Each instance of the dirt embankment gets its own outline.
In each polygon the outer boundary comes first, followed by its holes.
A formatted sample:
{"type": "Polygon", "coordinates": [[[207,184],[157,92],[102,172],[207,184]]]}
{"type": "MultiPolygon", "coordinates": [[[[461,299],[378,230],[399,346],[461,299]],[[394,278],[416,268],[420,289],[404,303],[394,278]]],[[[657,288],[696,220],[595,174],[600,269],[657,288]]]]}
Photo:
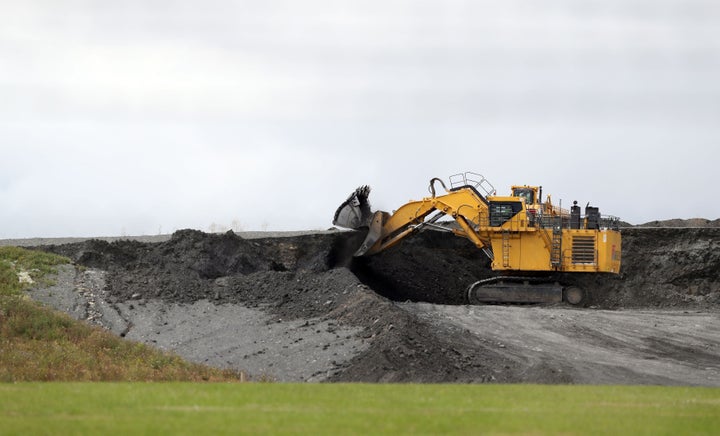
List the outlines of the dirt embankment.
{"type": "Polygon", "coordinates": [[[696,308],[718,307],[720,303],[720,228],[716,227],[706,228],[661,228],[653,229],[635,228],[623,230],[623,253],[621,275],[605,282],[598,281],[599,300],[606,307],[673,307],[696,308]]]}
{"type": "MultiPolygon", "coordinates": [[[[364,235],[350,232],[246,240],[230,232],[218,235],[187,230],[177,232],[168,240],[161,243],[88,241],[43,248],[70,257],[79,265],[104,272],[103,299],[129,321],[142,307],[159,302],[176,308],[207,302],[215,307],[235,304],[271,315],[262,324],[289,322],[287,329],[275,336],[279,345],[251,348],[260,340],[217,344],[221,348],[246,348],[222,354],[228,365],[243,368],[243,362],[255,362],[262,372],[283,371],[290,374],[311,358],[332,360],[332,365],[319,367],[312,373],[284,379],[348,381],[497,382],[631,382],[637,356],[623,359],[627,364],[613,373],[612,365],[588,369],[592,361],[582,361],[586,368],[573,370],[572,361],[554,361],[547,356],[573,354],[551,335],[545,338],[545,354],[533,351],[532,357],[503,333],[487,333],[507,319],[517,319],[519,334],[543,327],[540,319],[547,315],[559,319],[579,311],[563,307],[508,307],[510,313],[529,314],[528,310],[540,311],[536,317],[513,316],[481,305],[471,313],[457,312],[448,305],[462,305],[464,291],[470,283],[491,275],[486,258],[467,241],[446,233],[426,232],[409,239],[393,249],[368,259],[354,259],[351,254],[364,235]],[[326,344],[316,343],[295,364],[293,353],[278,354],[286,363],[269,368],[267,361],[252,360],[255,353],[268,354],[280,347],[291,348],[306,336],[319,337],[329,332],[326,344]],[[443,305],[437,307],[410,303],[396,304],[410,300],[443,305]],[[326,347],[337,346],[337,352],[326,355],[318,352],[326,347]]],[[[634,229],[623,229],[623,274],[585,278],[582,283],[592,294],[591,304],[599,309],[632,308],[676,308],[717,311],[720,304],[720,290],[717,285],[720,272],[720,229],[634,229]]],[[[697,378],[682,378],[693,358],[692,348],[673,357],[684,361],[671,368],[658,368],[656,376],[636,377],[637,382],[704,384],[697,378]]],[[[574,330],[613,330],[601,315],[595,324],[584,326],[582,316],[573,316],[574,330]]],[[[153,326],[156,341],[180,322],[169,316],[153,326]]],[[[720,356],[720,343],[702,337],[703,356],[720,356]]],[[[710,384],[720,384],[714,365],[708,363],[710,384]]],[[[129,322],[124,333],[132,337],[140,322],[129,322]]],[[[717,316],[708,317],[706,327],[714,330],[717,316]]],[[[642,340],[663,336],[662,328],[642,340]]],[[[202,330],[202,323],[194,323],[195,332],[202,330]]],[[[609,350],[617,346],[611,341],[605,341],[609,350]]],[[[598,351],[607,361],[614,357],[598,351]]],[[[178,338],[165,341],[169,348],[178,338]]],[[[509,324],[501,331],[513,331],[509,324]]]]}
{"type": "Polygon", "coordinates": [[[720,219],[711,220],[703,218],[699,218],[681,219],[677,218],[673,219],[657,221],[657,220],[638,225],[637,227],[650,228],[698,228],[713,227],[715,228],[720,227],[720,219]]]}

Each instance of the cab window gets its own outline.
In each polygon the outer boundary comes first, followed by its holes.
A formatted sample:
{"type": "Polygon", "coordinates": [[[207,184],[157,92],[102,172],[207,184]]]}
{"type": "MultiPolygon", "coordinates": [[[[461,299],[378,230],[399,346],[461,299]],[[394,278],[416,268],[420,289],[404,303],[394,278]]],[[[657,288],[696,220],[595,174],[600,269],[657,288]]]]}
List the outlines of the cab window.
{"type": "Polygon", "coordinates": [[[525,203],[529,205],[534,203],[534,194],[532,189],[524,188],[520,189],[520,188],[513,190],[513,196],[518,197],[525,199],[525,203]]]}

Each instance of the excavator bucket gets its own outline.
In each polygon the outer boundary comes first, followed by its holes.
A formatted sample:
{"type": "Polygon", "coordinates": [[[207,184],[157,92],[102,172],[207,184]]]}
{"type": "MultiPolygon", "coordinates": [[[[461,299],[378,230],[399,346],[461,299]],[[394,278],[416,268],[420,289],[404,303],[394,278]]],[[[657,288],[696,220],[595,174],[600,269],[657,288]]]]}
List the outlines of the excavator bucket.
{"type": "Polygon", "coordinates": [[[333,224],[342,227],[350,229],[358,229],[370,226],[373,216],[368,199],[370,191],[370,187],[366,185],[359,187],[339,206],[334,215],[333,224]]]}
{"type": "Polygon", "coordinates": [[[388,212],[378,211],[372,215],[368,233],[365,239],[358,250],[354,254],[354,256],[358,257],[366,255],[371,255],[376,253],[375,245],[383,236],[383,226],[386,220],[391,216],[388,212]]]}
{"type": "Polygon", "coordinates": [[[386,212],[380,211],[372,212],[368,198],[370,190],[369,186],[365,185],[357,188],[339,207],[334,215],[333,224],[341,227],[358,230],[359,229],[368,228],[368,232],[365,239],[353,256],[360,256],[374,254],[376,249],[375,245],[383,236],[383,225],[390,215],[386,212]]]}

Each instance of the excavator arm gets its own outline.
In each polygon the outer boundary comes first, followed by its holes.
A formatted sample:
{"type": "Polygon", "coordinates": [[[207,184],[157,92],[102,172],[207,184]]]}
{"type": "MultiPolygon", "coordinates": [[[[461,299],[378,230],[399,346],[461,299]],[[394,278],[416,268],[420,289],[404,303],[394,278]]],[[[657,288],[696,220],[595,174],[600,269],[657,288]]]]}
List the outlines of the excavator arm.
{"type": "MultiPolygon", "coordinates": [[[[370,220],[364,220],[363,225],[369,227],[368,235],[360,247],[356,252],[354,256],[367,256],[379,253],[395,245],[408,236],[428,226],[436,226],[434,223],[443,216],[450,216],[457,222],[460,228],[451,231],[472,241],[478,248],[482,249],[491,256],[489,249],[491,243],[478,233],[477,229],[483,220],[487,220],[488,212],[488,202],[482,195],[473,188],[468,186],[446,191],[444,195],[436,196],[434,184],[437,180],[445,187],[440,179],[432,179],[430,183],[430,191],[432,195],[421,200],[408,202],[392,213],[381,211],[375,212],[370,220]]],[[[364,227],[355,225],[358,221],[346,222],[336,219],[340,216],[358,216],[355,212],[346,209],[360,203],[367,204],[367,198],[353,202],[351,194],[351,199],[343,204],[336,214],[335,224],[345,227],[352,228],[364,227]]],[[[360,189],[355,192],[364,193],[360,189]]]]}

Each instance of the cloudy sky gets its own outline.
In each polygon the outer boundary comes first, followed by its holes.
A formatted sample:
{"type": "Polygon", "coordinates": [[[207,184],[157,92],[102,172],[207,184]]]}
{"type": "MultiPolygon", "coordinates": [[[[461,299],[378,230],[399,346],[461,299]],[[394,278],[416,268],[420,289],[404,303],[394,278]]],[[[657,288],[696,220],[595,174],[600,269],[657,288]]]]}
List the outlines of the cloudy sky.
{"type": "Polygon", "coordinates": [[[484,174],[502,195],[513,184],[540,184],[555,200],[589,202],[632,223],[671,218],[720,217],[716,178],[720,151],[720,4],[715,0],[570,0],[462,1],[456,0],[266,1],[110,1],[0,0],[0,238],[153,234],[184,228],[210,229],[212,225],[255,230],[326,229],[336,207],[359,183],[372,185],[374,206],[388,210],[427,194],[427,180],[469,170],[484,174]]]}

